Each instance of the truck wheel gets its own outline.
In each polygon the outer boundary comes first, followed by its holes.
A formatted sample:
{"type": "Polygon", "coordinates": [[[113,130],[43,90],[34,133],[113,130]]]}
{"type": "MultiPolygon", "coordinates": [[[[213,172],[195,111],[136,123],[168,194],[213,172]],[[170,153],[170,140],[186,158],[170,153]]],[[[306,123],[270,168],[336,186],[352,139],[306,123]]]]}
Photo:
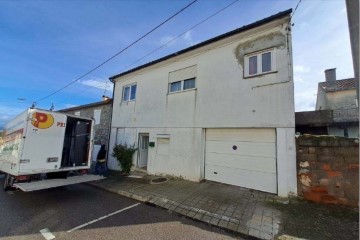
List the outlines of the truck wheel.
{"type": "Polygon", "coordinates": [[[9,175],[11,174],[6,174],[4,181],[4,187],[3,185],[4,191],[12,190],[13,189],[12,184],[13,184],[13,180],[11,176],[9,175]]]}

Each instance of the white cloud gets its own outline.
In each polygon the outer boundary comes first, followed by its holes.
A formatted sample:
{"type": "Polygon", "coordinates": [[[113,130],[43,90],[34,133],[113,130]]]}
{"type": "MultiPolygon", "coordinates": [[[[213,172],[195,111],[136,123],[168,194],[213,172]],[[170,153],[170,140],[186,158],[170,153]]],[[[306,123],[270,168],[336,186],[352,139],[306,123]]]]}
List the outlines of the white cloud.
{"type": "Polygon", "coordinates": [[[304,79],[303,78],[298,76],[294,76],[294,82],[297,83],[303,83],[304,81],[304,79]]]}
{"type": "Polygon", "coordinates": [[[80,105],[72,104],[65,104],[65,108],[71,108],[79,106],[80,105]]]}
{"type": "Polygon", "coordinates": [[[104,90],[106,87],[106,90],[112,92],[113,90],[113,83],[108,81],[109,80],[97,79],[87,79],[89,80],[84,80],[80,81],[81,84],[92,87],[104,90]]]}
{"type": "Polygon", "coordinates": [[[310,68],[300,65],[296,65],[295,67],[294,65],[294,72],[297,73],[306,73],[310,72],[310,68]]]}
{"type": "Polygon", "coordinates": [[[193,32],[190,31],[186,32],[183,36],[183,40],[189,45],[193,45],[194,43],[192,37],[192,33],[193,32]]]}
{"type": "Polygon", "coordinates": [[[26,108],[18,108],[5,105],[0,105],[0,129],[2,129],[4,125],[17,115],[22,112],[26,110],[26,108]]]}
{"type": "Polygon", "coordinates": [[[160,39],[160,44],[162,45],[166,44],[167,46],[171,46],[175,45],[177,41],[175,41],[177,40],[173,38],[175,37],[170,36],[166,36],[160,39]]]}
{"type": "Polygon", "coordinates": [[[296,91],[295,94],[295,107],[297,112],[302,111],[313,111],[315,110],[316,100],[317,91],[316,89],[313,89],[309,90],[304,90],[296,91]]]}
{"type": "Polygon", "coordinates": [[[194,45],[195,43],[192,36],[192,31],[188,31],[185,33],[181,36],[182,37],[176,38],[172,36],[166,36],[161,38],[160,41],[160,45],[174,46],[175,45],[187,45],[185,46],[194,45]]]}

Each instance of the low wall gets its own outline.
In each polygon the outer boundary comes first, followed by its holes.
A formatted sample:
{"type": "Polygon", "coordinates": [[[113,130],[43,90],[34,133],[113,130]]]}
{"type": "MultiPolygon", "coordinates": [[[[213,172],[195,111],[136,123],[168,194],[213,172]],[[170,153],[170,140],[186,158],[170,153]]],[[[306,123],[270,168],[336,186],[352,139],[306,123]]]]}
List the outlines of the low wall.
{"type": "Polygon", "coordinates": [[[359,140],[357,139],[329,136],[302,135],[296,139],[297,155],[298,191],[298,195],[304,197],[305,199],[317,202],[333,204],[339,204],[359,207],[359,140]]]}

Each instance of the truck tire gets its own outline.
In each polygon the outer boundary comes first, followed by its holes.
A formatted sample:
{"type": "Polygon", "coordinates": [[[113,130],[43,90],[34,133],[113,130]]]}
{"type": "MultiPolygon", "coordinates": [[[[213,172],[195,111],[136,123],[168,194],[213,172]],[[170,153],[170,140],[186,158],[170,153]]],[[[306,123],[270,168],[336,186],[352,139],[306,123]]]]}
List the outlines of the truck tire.
{"type": "Polygon", "coordinates": [[[4,191],[13,190],[12,183],[13,185],[13,179],[10,174],[6,173],[4,181],[4,185],[3,187],[4,191]]]}

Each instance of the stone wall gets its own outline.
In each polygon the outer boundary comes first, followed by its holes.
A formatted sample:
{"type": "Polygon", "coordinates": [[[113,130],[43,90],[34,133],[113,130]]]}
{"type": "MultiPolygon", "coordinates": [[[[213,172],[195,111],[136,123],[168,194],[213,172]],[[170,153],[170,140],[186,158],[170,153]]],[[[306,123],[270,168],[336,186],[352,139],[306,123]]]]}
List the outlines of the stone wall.
{"type": "Polygon", "coordinates": [[[75,115],[76,112],[80,112],[80,116],[85,117],[93,118],[94,116],[94,110],[101,110],[100,121],[100,123],[95,125],[94,128],[94,144],[99,145],[103,144],[108,145],[110,131],[111,117],[112,108],[110,107],[112,106],[111,102],[105,104],[93,106],[85,107],[73,108],[68,110],[64,110],[62,111],[70,114],[75,115]]]}
{"type": "Polygon", "coordinates": [[[317,202],[333,204],[339,204],[359,207],[359,139],[328,136],[303,135],[298,137],[296,141],[297,149],[297,161],[298,183],[298,195],[304,197],[305,199],[317,202]]]}

